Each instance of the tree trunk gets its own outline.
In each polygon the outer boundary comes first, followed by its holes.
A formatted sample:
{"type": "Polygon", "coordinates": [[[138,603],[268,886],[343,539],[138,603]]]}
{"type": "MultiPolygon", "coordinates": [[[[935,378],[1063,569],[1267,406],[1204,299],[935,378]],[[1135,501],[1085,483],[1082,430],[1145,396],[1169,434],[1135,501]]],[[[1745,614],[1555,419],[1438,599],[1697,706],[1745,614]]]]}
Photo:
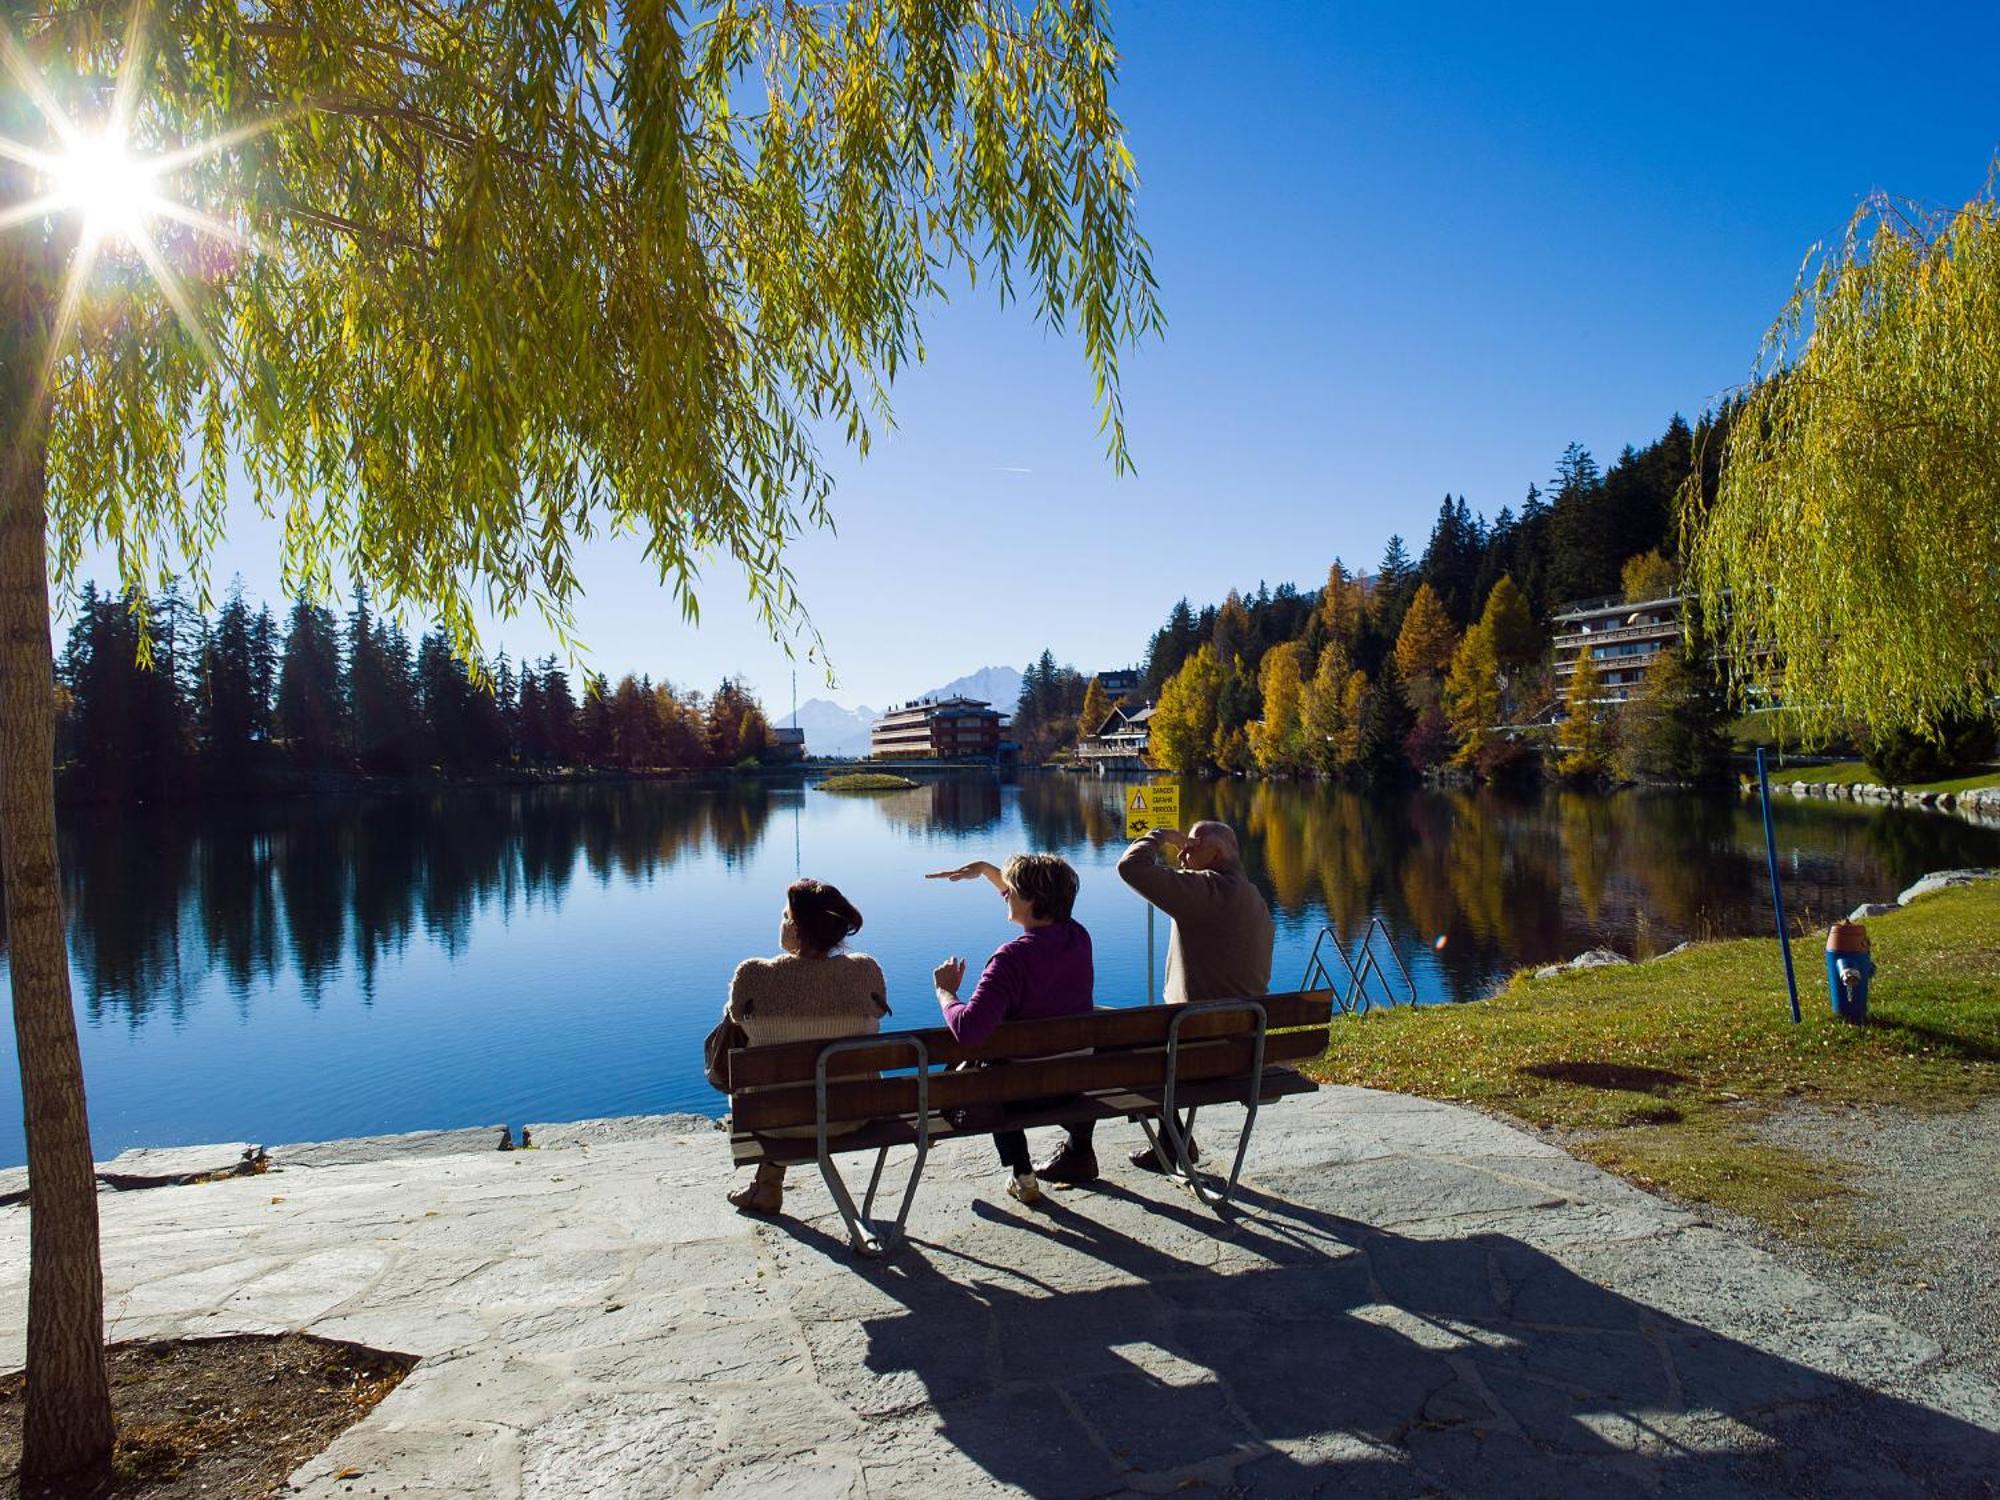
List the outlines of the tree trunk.
{"type": "Polygon", "coordinates": [[[54,688],[46,556],[47,407],[39,388],[50,322],[52,284],[48,251],[17,230],[0,249],[0,285],[9,289],[0,328],[0,856],[31,1194],[30,1282],[27,1333],[27,1383],[21,1469],[24,1486],[105,1465],[112,1454],[113,1428],[103,1344],[103,1297],[96,1190],[61,908],[53,792],[54,688]]]}

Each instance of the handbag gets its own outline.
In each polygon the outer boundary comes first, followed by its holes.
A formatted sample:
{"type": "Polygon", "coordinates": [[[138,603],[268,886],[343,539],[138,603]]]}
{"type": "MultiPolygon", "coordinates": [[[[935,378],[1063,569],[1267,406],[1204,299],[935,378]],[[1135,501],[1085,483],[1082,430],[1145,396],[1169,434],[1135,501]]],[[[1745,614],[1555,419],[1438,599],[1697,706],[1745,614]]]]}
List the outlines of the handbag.
{"type": "Polygon", "coordinates": [[[726,1094],[730,1092],[728,1074],[728,1053],[732,1050],[749,1046],[747,1034],[739,1023],[725,1014],[706,1037],[704,1045],[704,1068],[707,1081],[716,1090],[726,1094]]]}

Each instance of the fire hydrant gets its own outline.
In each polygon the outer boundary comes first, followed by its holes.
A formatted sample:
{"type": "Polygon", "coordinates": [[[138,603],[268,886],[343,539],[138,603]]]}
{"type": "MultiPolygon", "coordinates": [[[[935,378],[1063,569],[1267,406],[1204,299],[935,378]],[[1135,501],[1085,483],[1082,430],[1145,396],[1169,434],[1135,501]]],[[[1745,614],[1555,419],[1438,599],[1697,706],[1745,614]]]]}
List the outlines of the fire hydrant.
{"type": "Polygon", "coordinates": [[[1835,1015],[1853,1024],[1866,1024],[1869,985],[1875,967],[1870,954],[1868,936],[1864,924],[1842,921],[1831,925],[1826,947],[1827,969],[1832,1010],[1835,1015]]]}

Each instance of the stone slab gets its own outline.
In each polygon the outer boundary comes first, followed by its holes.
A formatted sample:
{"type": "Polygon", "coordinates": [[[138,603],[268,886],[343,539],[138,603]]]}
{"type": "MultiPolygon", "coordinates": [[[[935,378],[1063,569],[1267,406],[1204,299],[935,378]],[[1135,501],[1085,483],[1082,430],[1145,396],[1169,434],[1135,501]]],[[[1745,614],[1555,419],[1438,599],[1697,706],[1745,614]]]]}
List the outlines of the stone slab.
{"type": "MultiPolygon", "coordinates": [[[[1104,1127],[1105,1178],[1026,1208],[1006,1198],[986,1141],[944,1142],[924,1177],[909,1246],[882,1262],[856,1261],[816,1171],[791,1173],[784,1216],[750,1221],[721,1203],[732,1176],[722,1135],[665,1121],[583,1122],[565,1148],[497,1153],[483,1130],[455,1153],[433,1138],[413,1153],[339,1143],[314,1157],[282,1154],[272,1175],[103,1198],[107,1299],[118,1337],[151,1337],[294,1328],[422,1356],[400,1389],[291,1478],[295,1493],[321,1500],[367,1495],[490,1497],[1134,1495],[2000,1494],[2000,1388],[1968,1371],[1938,1372],[1936,1344],[1844,1300],[1746,1243],[1567,1156],[1548,1139],[1450,1105],[1332,1086],[1265,1111],[1246,1162],[1238,1213],[1219,1220],[1180,1186],[1124,1167],[1125,1128],[1104,1127]]],[[[18,1307],[25,1283],[27,1215],[0,1208],[0,1308],[18,1307]]],[[[1219,1153],[1237,1116],[1217,1109],[1199,1127],[1219,1153]]],[[[21,1326],[0,1314],[0,1362],[20,1360],[21,1326]]]]}

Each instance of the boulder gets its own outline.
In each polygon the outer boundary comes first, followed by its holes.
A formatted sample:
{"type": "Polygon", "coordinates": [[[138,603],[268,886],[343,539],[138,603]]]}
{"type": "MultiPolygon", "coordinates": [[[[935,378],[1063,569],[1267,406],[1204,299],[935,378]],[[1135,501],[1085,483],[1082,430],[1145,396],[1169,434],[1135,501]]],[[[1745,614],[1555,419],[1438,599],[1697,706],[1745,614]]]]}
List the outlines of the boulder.
{"type": "Polygon", "coordinates": [[[1991,879],[2000,879],[2000,870],[1989,868],[1966,868],[1928,873],[1902,892],[1897,898],[1899,905],[1908,905],[1914,900],[1941,890],[1968,885],[1991,879]]]}
{"type": "Polygon", "coordinates": [[[1850,914],[1847,920],[1851,922],[1860,922],[1898,910],[1897,903],[1871,903],[1860,904],[1850,914]]]}
{"type": "Polygon", "coordinates": [[[1543,980],[1569,971],[1593,969],[1603,967],[1629,965],[1631,960],[1613,950],[1602,948],[1596,948],[1579,955],[1566,963],[1547,966],[1537,970],[1534,977],[1543,980]]]}

